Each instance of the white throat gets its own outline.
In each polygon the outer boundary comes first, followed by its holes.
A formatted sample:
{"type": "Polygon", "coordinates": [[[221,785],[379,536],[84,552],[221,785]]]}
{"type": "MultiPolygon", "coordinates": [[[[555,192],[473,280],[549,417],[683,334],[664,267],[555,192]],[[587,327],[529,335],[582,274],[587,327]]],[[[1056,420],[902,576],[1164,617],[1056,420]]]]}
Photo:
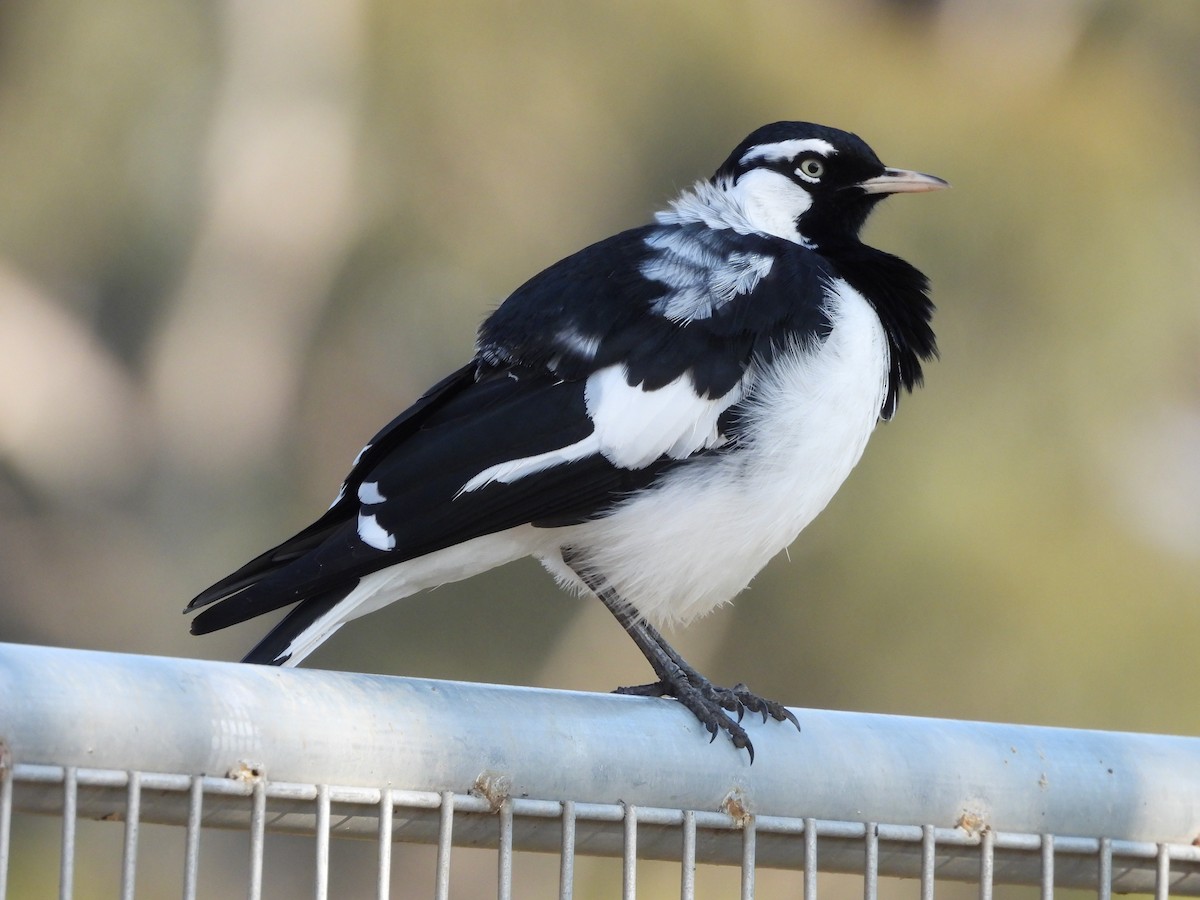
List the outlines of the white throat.
{"type": "Polygon", "coordinates": [[[728,228],[743,234],[756,233],[775,236],[811,248],[815,246],[797,229],[797,220],[811,206],[812,198],[808,191],[780,173],[764,169],[756,169],[742,175],[736,182],[725,177],[714,182],[701,181],[672,201],[669,209],[658,213],[655,219],[661,224],[703,224],[711,228],[728,228]]]}

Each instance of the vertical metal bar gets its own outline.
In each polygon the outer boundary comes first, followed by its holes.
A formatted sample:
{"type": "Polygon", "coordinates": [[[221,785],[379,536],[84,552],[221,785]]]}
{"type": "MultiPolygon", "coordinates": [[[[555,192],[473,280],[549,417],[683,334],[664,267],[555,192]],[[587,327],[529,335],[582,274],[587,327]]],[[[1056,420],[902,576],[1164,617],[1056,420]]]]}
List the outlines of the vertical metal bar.
{"type": "Polygon", "coordinates": [[[1167,844],[1161,842],[1158,846],[1156,861],[1155,900],[1168,900],[1169,896],[1170,868],[1170,852],[1167,844]]]}
{"type": "Polygon", "coordinates": [[[0,741],[0,900],[6,900],[11,838],[11,824],[13,800],[13,776],[11,755],[6,744],[0,741]]]}
{"type": "Polygon", "coordinates": [[[133,900],[135,895],[136,871],[140,818],[141,786],[140,772],[130,770],[128,774],[124,839],[122,861],[121,892],[121,900],[133,900]]]}
{"type": "Polygon", "coordinates": [[[389,900],[390,890],[393,819],[394,806],[392,788],[383,788],[381,792],[378,819],[378,867],[376,900],[389,900]]]}
{"type": "Polygon", "coordinates": [[[328,894],[330,838],[330,802],[328,785],[322,784],[317,786],[316,832],[314,890],[315,900],[327,900],[328,894]]]}
{"type": "Polygon", "coordinates": [[[185,848],[184,887],[183,896],[184,900],[195,900],[197,893],[199,848],[203,806],[203,776],[197,775],[191,778],[188,816],[186,829],[185,848]]]}
{"type": "Polygon", "coordinates": [[[77,806],[77,769],[73,766],[64,768],[63,817],[61,847],[59,900],[70,900],[73,895],[73,885],[77,806]]]}
{"type": "Polygon", "coordinates": [[[878,830],[877,823],[866,823],[865,832],[864,896],[864,900],[877,900],[878,892],[878,830]]]}
{"type": "Polygon", "coordinates": [[[1098,900],[1111,900],[1112,892],[1112,845],[1111,838],[1100,838],[1099,847],[1098,872],[1098,900]]]}
{"type": "Polygon", "coordinates": [[[751,814],[746,820],[743,826],[743,850],[741,866],[741,900],[753,900],[755,891],[756,851],[756,818],[751,814]]]}
{"type": "Polygon", "coordinates": [[[254,782],[252,793],[252,810],[250,828],[250,872],[248,890],[248,900],[261,900],[265,835],[266,804],[265,791],[265,782],[259,779],[254,782]]]}
{"type": "Polygon", "coordinates": [[[695,894],[696,854],[696,828],[694,811],[687,810],[683,814],[683,831],[682,838],[683,844],[681,856],[681,900],[694,900],[695,894]]]}
{"type": "Polygon", "coordinates": [[[931,824],[922,826],[922,850],[920,884],[920,892],[921,900],[933,900],[934,896],[936,865],[936,842],[935,827],[931,824]]]}
{"type": "Polygon", "coordinates": [[[500,808],[500,841],[498,859],[498,900],[512,900],[513,858],[513,812],[511,799],[506,799],[500,808]]]}
{"type": "Polygon", "coordinates": [[[994,834],[990,828],[985,828],[981,836],[980,890],[980,900],[992,900],[994,875],[994,834]]]}
{"type": "Polygon", "coordinates": [[[805,853],[804,858],[804,871],[803,894],[804,900],[817,900],[817,870],[818,838],[815,818],[804,818],[805,853]]]}
{"type": "Polygon", "coordinates": [[[572,900],[573,891],[575,851],[576,817],[575,801],[562,801],[562,833],[560,857],[559,900],[572,900]]]}
{"type": "Polygon", "coordinates": [[[453,794],[449,791],[442,791],[441,796],[435,891],[435,900],[448,900],[449,894],[449,885],[453,822],[454,804],[453,794]]]}
{"type": "Polygon", "coordinates": [[[623,867],[622,900],[635,900],[636,894],[637,846],[637,807],[630,804],[625,804],[623,846],[623,867]]]}
{"type": "Polygon", "coordinates": [[[1054,893],[1055,868],[1054,834],[1042,834],[1041,839],[1041,883],[1040,900],[1052,900],[1054,893]]]}

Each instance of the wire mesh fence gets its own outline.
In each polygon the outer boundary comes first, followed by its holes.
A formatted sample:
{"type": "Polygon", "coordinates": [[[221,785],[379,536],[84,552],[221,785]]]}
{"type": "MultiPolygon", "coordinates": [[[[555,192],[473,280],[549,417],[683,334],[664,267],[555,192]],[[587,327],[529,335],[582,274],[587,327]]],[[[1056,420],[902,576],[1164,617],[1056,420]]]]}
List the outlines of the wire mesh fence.
{"type": "MultiPolygon", "coordinates": [[[[711,745],[688,715],[659,700],[259,667],[0,645],[0,719],[4,742],[0,786],[0,896],[25,897],[31,870],[55,868],[59,897],[157,895],[168,881],[182,897],[228,896],[230,880],[248,897],[291,896],[299,869],[316,897],[480,896],[478,878],[461,878],[485,850],[496,896],[663,896],[661,877],[648,884],[645,872],[665,860],[675,869],[670,892],[685,898],[706,895],[706,876],[719,866],[735,873],[740,897],[762,896],[767,872],[795,872],[794,896],[817,897],[820,873],[852,873],[854,895],[876,898],[893,879],[910,879],[923,900],[963,882],[976,897],[990,898],[998,885],[1027,885],[1030,897],[1078,887],[1098,897],[1135,891],[1161,897],[1200,894],[1200,740],[800,710],[803,731],[756,725],[757,762],[720,743],[711,745]],[[617,861],[610,894],[579,870],[595,856],[617,861]],[[53,850],[34,853],[23,831],[44,829],[54,823],[53,850]],[[396,858],[414,845],[428,846],[421,873],[396,858]],[[520,860],[535,853],[552,862],[523,881],[520,860]],[[241,867],[231,865],[230,839],[240,844],[241,867]],[[107,890],[96,891],[98,866],[108,872],[107,890]],[[286,853],[271,843],[296,835],[286,853]],[[176,850],[164,853],[163,826],[176,850]],[[214,886],[213,869],[229,877],[214,886]]],[[[715,894],[731,896],[728,876],[715,894]]]]}

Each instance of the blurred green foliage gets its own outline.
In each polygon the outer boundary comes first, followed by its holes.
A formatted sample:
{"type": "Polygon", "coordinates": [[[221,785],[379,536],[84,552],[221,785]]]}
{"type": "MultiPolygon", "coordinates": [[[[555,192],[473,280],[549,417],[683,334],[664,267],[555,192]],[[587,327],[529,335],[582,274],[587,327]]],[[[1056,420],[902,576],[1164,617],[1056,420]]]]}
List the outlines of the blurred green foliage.
{"type": "MultiPolygon", "coordinates": [[[[172,0],[12,0],[0,9],[0,639],[137,652],[236,659],[267,627],[258,623],[199,641],[178,612],[194,593],[321,512],[361,443],[436,378],[469,356],[476,322],[527,277],[586,243],[645,221],[680,188],[709,173],[753,126],[798,117],[860,132],[888,163],[937,173],[955,184],[946,195],[890,200],[868,227],[868,240],[911,261],[932,277],[942,355],[823,516],[736,603],[676,637],[681,651],[717,681],[742,681],[794,705],[1199,734],[1194,664],[1200,607],[1200,5],[1159,0],[1023,4],[867,2],[447,3],[310,0],[201,4],[172,0]]],[[[645,679],[644,663],[599,606],[566,598],[529,562],[395,606],[343,631],[313,658],[313,665],[599,690],[645,679]]]]}

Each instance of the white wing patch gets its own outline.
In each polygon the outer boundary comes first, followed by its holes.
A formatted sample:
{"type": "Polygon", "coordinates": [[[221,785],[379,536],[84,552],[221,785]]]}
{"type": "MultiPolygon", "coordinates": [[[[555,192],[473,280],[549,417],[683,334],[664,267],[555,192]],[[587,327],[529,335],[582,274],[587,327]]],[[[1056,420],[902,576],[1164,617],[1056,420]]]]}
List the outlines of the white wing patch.
{"type": "Polygon", "coordinates": [[[377,517],[373,514],[360,513],[358,517],[357,531],[360,539],[368,545],[378,550],[389,551],[394,549],[396,545],[396,537],[379,524],[377,517]]]}
{"type": "MultiPolygon", "coordinates": [[[[624,365],[613,365],[593,373],[585,384],[585,405],[594,427],[592,435],[563,448],[496,464],[481,471],[463,485],[458,495],[477,490],[493,482],[510,483],[553,467],[599,454],[616,466],[631,470],[642,469],[662,457],[683,459],[701,450],[718,446],[725,440],[718,427],[719,416],[745,394],[746,378],[724,396],[714,399],[698,396],[690,376],[686,373],[661,388],[649,391],[639,386],[629,386],[624,365]]],[[[360,516],[360,536],[364,522],[360,516]]]]}
{"type": "Polygon", "coordinates": [[[583,440],[559,449],[490,466],[473,477],[460,488],[458,495],[479,489],[493,482],[512,483],[524,477],[543,471],[552,467],[585,458],[598,452],[599,445],[595,432],[583,440]]]}
{"type": "Polygon", "coordinates": [[[625,366],[610,366],[595,372],[587,381],[585,392],[587,411],[594,424],[601,452],[612,464],[628,469],[643,468],[662,456],[682,459],[700,450],[717,446],[722,440],[716,421],[721,413],[741,397],[743,389],[742,383],[722,397],[712,400],[697,395],[690,376],[686,373],[659,389],[651,391],[628,384],[625,366]]]}
{"type": "Polygon", "coordinates": [[[677,323],[709,318],[739,296],[749,294],[771,270],[774,260],[772,256],[738,251],[725,255],[717,252],[702,238],[679,229],[653,231],[645,240],[646,245],[657,252],[641,265],[640,272],[645,278],[665,285],[669,290],[651,306],[654,312],[677,323]]]}
{"type": "Polygon", "coordinates": [[[570,328],[566,328],[559,331],[555,338],[557,345],[579,357],[589,361],[594,358],[599,349],[601,342],[601,337],[593,335],[587,335],[570,328]]]}
{"type": "Polygon", "coordinates": [[[363,482],[358,489],[357,494],[359,501],[364,504],[377,504],[385,502],[385,498],[382,494],[379,488],[378,482],[363,482]]]}

